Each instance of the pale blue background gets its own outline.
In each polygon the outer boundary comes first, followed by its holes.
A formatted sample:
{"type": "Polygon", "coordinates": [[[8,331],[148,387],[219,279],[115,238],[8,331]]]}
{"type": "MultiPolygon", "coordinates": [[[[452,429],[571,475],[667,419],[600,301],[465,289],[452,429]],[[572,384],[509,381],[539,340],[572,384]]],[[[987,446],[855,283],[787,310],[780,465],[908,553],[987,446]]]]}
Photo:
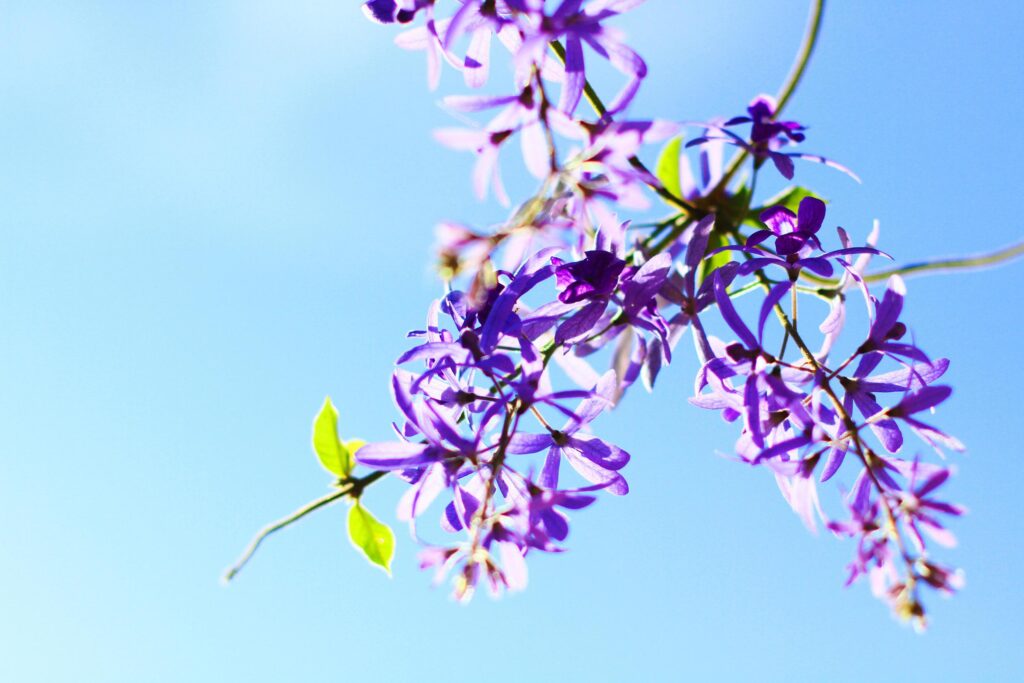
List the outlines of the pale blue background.
{"type": "MultiPolygon", "coordinates": [[[[863,586],[841,589],[851,544],[806,533],[765,472],[744,469],[713,454],[730,447],[735,434],[714,416],[686,405],[695,362],[685,354],[652,397],[637,392],[600,428],[635,455],[627,471],[634,493],[576,514],[569,554],[532,560],[530,590],[510,598],[458,606],[414,567],[413,548],[402,532],[393,581],[366,566],[345,541],[342,509],[329,509],[271,540],[235,584],[222,588],[217,577],[258,527],[328,489],[308,446],[310,422],[325,394],[336,397],[346,434],[383,439],[394,413],[385,387],[390,365],[438,289],[428,267],[433,225],[442,218],[499,221],[503,212],[469,194],[469,157],[438,148],[429,131],[451,121],[425,87],[422,57],[391,46],[393,31],[364,22],[356,3],[338,0],[141,3],[33,1],[0,3],[0,679],[7,681],[468,681],[472,680],[1013,681],[1024,672],[1021,521],[1021,297],[1024,263],[978,274],[911,281],[908,311],[917,339],[929,352],[955,359],[948,378],[958,389],[938,419],[971,447],[950,490],[973,511],[957,528],[962,547],[942,556],[966,566],[969,586],[951,602],[928,596],[934,627],[924,638],[895,623],[863,586]]],[[[906,259],[984,250],[1020,239],[1024,16],[1016,2],[835,2],[826,19],[822,47],[789,113],[812,124],[809,148],[857,168],[865,185],[803,165],[800,173],[833,200],[829,218],[863,236],[873,217],[882,219],[884,247],[906,259]]],[[[651,64],[651,77],[633,109],[636,115],[697,119],[736,112],[757,92],[775,89],[788,68],[805,23],[805,2],[653,1],[620,23],[651,64]]],[[[368,504],[388,520],[399,488],[390,485],[368,493],[368,504]]],[[[462,92],[459,80],[447,72],[443,92],[462,92]]]]}

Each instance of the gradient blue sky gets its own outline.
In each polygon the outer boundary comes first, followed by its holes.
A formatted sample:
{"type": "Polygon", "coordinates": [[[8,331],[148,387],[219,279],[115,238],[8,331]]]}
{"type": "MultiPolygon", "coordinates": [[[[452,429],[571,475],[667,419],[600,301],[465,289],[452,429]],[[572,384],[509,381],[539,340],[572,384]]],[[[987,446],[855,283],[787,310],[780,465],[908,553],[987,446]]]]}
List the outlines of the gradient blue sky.
{"type": "MultiPolygon", "coordinates": [[[[735,438],[729,426],[687,404],[695,361],[687,358],[671,368],[654,397],[636,392],[601,428],[635,455],[628,472],[634,493],[576,514],[569,554],[532,561],[530,589],[510,598],[457,606],[414,567],[413,547],[401,531],[393,581],[368,567],[347,545],[342,509],[326,510],[271,540],[236,583],[225,589],[217,579],[258,526],[327,491],[308,444],[311,421],[325,394],[334,396],[346,435],[383,439],[393,412],[386,386],[390,365],[438,289],[429,267],[433,225],[443,217],[491,223],[502,210],[473,200],[468,182],[471,159],[436,146],[429,131],[452,121],[426,89],[422,57],[392,47],[392,31],[364,22],[356,2],[333,0],[143,3],[33,1],[0,6],[0,616],[0,679],[11,682],[624,680],[821,681],[1017,681],[1024,675],[1021,519],[1024,425],[1019,404],[1023,263],[965,276],[911,280],[908,311],[917,340],[932,354],[951,356],[954,393],[940,420],[970,448],[950,489],[972,512],[957,528],[962,547],[943,556],[967,568],[968,588],[952,601],[931,598],[932,630],[922,637],[894,622],[863,586],[841,589],[850,544],[808,534],[782,501],[770,476],[715,457],[735,438]]],[[[1020,239],[1024,12],[1016,2],[881,2],[831,3],[817,56],[788,113],[812,125],[810,147],[858,170],[863,186],[816,167],[800,171],[831,200],[830,219],[862,235],[879,217],[885,248],[904,260],[985,250],[1020,239]]],[[[619,23],[648,60],[652,74],[632,110],[636,116],[696,119],[738,112],[755,93],[775,90],[788,68],[805,23],[805,2],[653,0],[619,23]]],[[[389,520],[399,487],[389,483],[367,494],[368,505],[389,520]]],[[[441,90],[462,91],[449,72],[441,90]]]]}

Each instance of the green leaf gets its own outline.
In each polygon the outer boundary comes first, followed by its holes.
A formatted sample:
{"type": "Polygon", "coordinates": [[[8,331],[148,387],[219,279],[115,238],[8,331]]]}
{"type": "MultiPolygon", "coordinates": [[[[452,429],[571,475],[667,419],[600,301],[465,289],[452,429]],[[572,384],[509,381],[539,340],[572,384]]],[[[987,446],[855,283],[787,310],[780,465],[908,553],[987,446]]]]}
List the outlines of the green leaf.
{"type": "Polygon", "coordinates": [[[662,183],[665,188],[676,197],[682,197],[682,191],[680,179],[679,162],[682,146],[682,136],[676,136],[669,141],[662,150],[657,160],[655,171],[655,175],[662,183]]]}
{"type": "Polygon", "coordinates": [[[313,447],[322,466],[329,472],[340,478],[348,477],[354,466],[352,451],[338,439],[337,427],[338,413],[328,396],[315,420],[313,428],[313,447]]]}
{"type": "MultiPolygon", "coordinates": [[[[716,269],[731,261],[733,257],[733,252],[728,250],[716,254],[703,262],[703,271],[704,275],[710,274],[716,269]]],[[[729,243],[727,237],[721,233],[717,232],[712,232],[709,238],[708,245],[708,251],[722,247],[729,243]]]]}
{"type": "Polygon", "coordinates": [[[390,566],[394,553],[395,538],[392,530],[386,525],[380,522],[357,500],[350,510],[348,516],[348,532],[352,544],[364,554],[368,561],[380,567],[390,576],[391,572],[390,566]]]}
{"type": "Polygon", "coordinates": [[[365,441],[358,439],[351,439],[342,443],[350,455],[354,462],[355,455],[359,449],[366,445],[365,441]]]}

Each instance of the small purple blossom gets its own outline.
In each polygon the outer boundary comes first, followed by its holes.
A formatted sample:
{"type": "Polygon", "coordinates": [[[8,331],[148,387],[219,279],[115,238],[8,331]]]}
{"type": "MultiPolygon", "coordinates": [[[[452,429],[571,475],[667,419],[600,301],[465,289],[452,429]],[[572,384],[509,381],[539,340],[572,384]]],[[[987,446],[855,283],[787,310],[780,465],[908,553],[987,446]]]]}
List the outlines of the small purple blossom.
{"type": "Polygon", "coordinates": [[[800,159],[818,162],[841,171],[860,183],[859,178],[848,168],[821,156],[803,153],[781,151],[789,145],[804,142],[806,127],[794,121],[777,121],[775,117],[777,110],[776,102],[771,96],[762,94],[756,97],[748,107],[748,116],[734,117],[719,125],[707,123],[708,132],[704,136],[688,141],[687,146],[703,145],[716,140],[739,147],[747,151],[755,159],[755,168],[760,167],[765,161],[770,160],[782,176],[790,180],[794,177],[795,170],[793,159],[800,159]],[[750,138],[746,139],[731,131],[729,127],[750,123],[751,127],[750,138]]]}

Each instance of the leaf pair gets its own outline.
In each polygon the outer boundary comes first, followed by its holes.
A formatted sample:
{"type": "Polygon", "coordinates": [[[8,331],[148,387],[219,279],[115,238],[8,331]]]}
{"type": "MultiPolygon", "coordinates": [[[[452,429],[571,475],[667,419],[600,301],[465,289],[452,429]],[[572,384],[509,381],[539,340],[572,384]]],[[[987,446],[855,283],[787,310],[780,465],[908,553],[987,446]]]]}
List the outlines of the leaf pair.
{"type": "MultiPolygon", "coordinates": [[[[313,423],[313,448],[322,466],[330,473],[338,477],[340,486],[352,485],[351,474],[355,466],[355,453],[366,443],[357,439],[343,441],[339,438],[337,429],[338,413],[328,396],[313,423]]],[[[394,555],[395,539],[392,530],[373,516],[360,502],[361,489],[357,487],[354,491],[354,503],[349,511],[347,523],[349,537],[354,547],[361,551],[369,562],[380,567],[390,576],[391,572],[390,566],[394,555]]]]}

